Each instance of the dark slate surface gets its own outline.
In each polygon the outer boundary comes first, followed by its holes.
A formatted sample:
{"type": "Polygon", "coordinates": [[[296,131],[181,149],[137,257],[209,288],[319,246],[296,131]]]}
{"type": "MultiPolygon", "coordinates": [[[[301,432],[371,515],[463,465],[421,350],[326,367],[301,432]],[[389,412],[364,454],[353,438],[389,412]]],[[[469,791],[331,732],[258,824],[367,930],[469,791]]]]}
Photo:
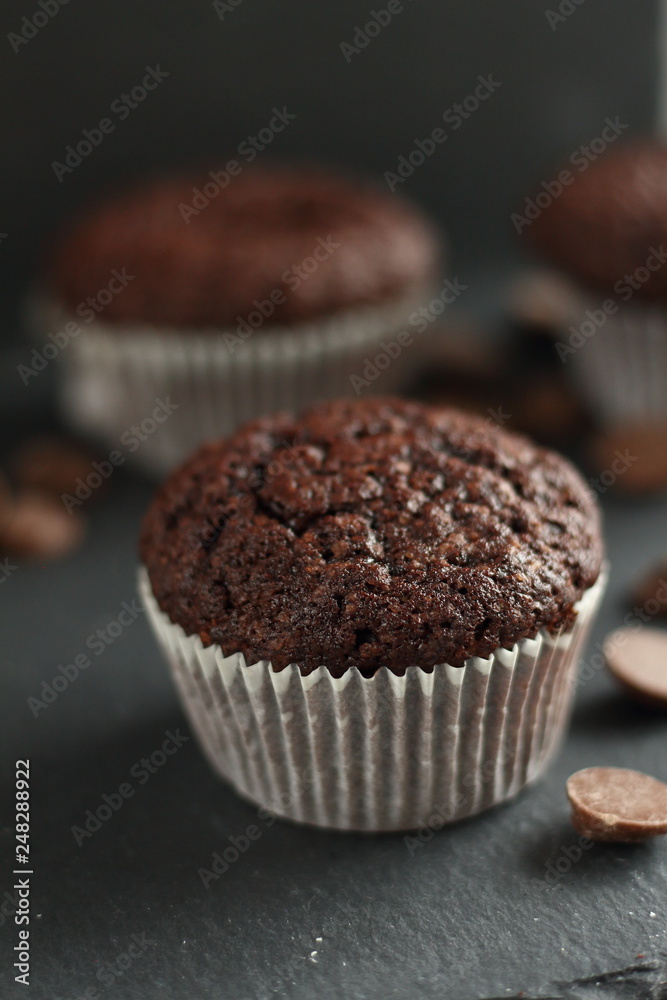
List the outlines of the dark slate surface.
{"type": "MultiPolygon", "coordinates": [[[[106,497],[88,510],[92,525],[86,546],[59,564],[20,566],[2,586],[2,769],[6,789],[16,758],[31,757],[33,822],[32,987],[14,987],[10,967],[16,929],[8,919],[0,927],[0,995],[65,1000],[83,997],[242,1000],[273,997],[375,1000],[440,997],[453,1000],[526,994],[532,997],[655,997],[666,945],[667,841],[632,847],[596,846],[571,863],[566,856],[578,840],[569,822],[563,782],[574,769],[593,764],[628,765],[667,779],[666,718],[636,708],[625,701],[603,669],[580,687],[571,734],[546,779],[511,805],[441,832],[411,854],[401,836],[341,835],[259,820],[256,811],[214,778],[191,739],[148,780],[134,765],[160,747],[167,731],[188,733],[171,684],[141,616],[98,656],[85,645],[89,636],[115,619],[123,602],[133,600],[137,525],[152,488],[119,469],[106,497]],[[94,662],[36,718],[26,701],[78,653],[87,651],[94,662]],[[70,828],[127,780],[136,792],[94,835],[78,847],[70,828]],[[229,870],[205,888],[197,872],[252,823],[262,834],[229,870]],[[124,972],[119,968],[132,942],[137,956],[124,972]]],[[[604,608],[586,657],[607,631],[622,621],[628,580],[665,546],[665,500],[627,502],[602,496],[613,571],[604,608]]],[[[11,828],[3,828],[0,894],[12,889],[11,828]]]]}
{"type": "MultiPolygon", "coordinates": [[[[185,743],[94,836],[78,847],[70,831],[162,743],[167,730],[187,732],[175,695],[141,617],[36,719],[26,701],[86,646],[87,637],[114,620],[123,602],[133,600],[137,525],[151,488],[119,471],[100,506],[90,506],[91,532],[84,548],[59,564],[22,566],[0,585],[0,734],[3,793],[0,834],[0,997],[225,1000],[265,998],[472,998],[516,995],[625,999],[649,995],[658,980],[665,937],[667,843],[638,848],[595,847],[550,885],[545,879],[577,839],[568,823],[563,784],[568,772],[591,763],[628,763],[667,778],[664,720],[627,706],[602,671],[581,689],[571,737],[546,780],[512,806],[440,833],[411,857],[401,837],[343,836],[276,823],[222,877],[204,889],[196,871],[258,819],[255,812],[212,777],[192,741],[185,743]],[[32,986],[14,988],[11,967],[16,928],[4,915],[11,902],[11,799],[7,794],[15,760],[28,755],[33,765],[32,986]],[[120,966],[131,945],[138,955],[121,975],[120,966]]],[[[316,156],[380,175],[441,121],[442,111],[469,93],[479,74],[496,73],[502,89],[401,189],[431,209],[450,231],[456,275],[486,258],[504,259],[517,246],[509,215],[538,179],[551,177],[555,162],[598,134],[606,116],[620,116],[636,132],[651,125],[656,100],[655,0],[613,0],[588,0],[552,32],[543,6],[530,1],[405,5],[406,11],[348,66],[338,49],[372,8],[349,0],[327,6],[254,0],[219,21],[209,2],[98,0],[68,4],[17,54],[5,43],[2,165],[2,317],[15,309],[46,232],[95,191],[147,169],[197,159],[211,169],[249,133],[263,126],[274,104],[294,106],[300,117],[274,150],[280,156],[316,156]],[[112,99],[135,84],[146,64],[161,62],[171,79],[60,185],[49,164],[106,112],[112,99]]],[[[665,501],[629,504],[604,498],[614,574],[594,642],[623,618],[626,578],[665,546],[665,501]]],[[[30,353],[7,326],[0,333],[17,351],[0,365],[0,408],[12,391],[15,407],[1,422],[4,435],[42,422],[50,372],[23,390],[14,367],[30,353]]],[[[39,8],[26,0],[6,0],[2,10],[5,35],[39,8]]]]}

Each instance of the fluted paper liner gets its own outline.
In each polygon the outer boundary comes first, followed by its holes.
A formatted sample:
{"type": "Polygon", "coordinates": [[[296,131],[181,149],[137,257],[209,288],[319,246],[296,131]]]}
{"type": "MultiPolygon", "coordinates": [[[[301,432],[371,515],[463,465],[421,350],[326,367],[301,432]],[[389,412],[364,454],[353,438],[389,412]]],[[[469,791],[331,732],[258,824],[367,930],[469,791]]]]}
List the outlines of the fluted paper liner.
{"type": "Polygon", "coordinates": [[[636,297],[625,302],[613,296],[596,296],[560,273],[555,277],[550,297],[545,299],[545,308],[557,317],[558,335],[565,348],[573,348],[563,354],[563,361],[577,388],[602,424],[607,426],[638,424],[653,421],[667,423],[667,306],[643,302],[636,297]],[[589,312],[605,314],[604,323],[587,336],[580,331],[581,324],[590,320],[589,312]],[[608,315],[603,310],[603,303],[609,299],[616,303],[617,310],[608,315]],[[579,336],[572,345],[572,339],[578,331],[579,336]]]}
{"type": "MultiPolygon", "coordinates": [[[[603,326],[595,332],[571,358],[576,379],[603,424],[610,426],[620,424],[641,424],[652,421],[667,423],[667,310],[636,305],[632,307],[621,305],[618,312],[608,317],[603,326]]],[[[576,326],[585,319],[585,308],[600,309],[599,301],[597,305],[587,304],[582,310],[576,326]]]]}
{"type": "Polygon", "coordinates": [[[557,746],[568,717],[578,655],[605,587],[603,577],[583,595],[573,629],[555,636],[543,631],[508,650],[499,649],[487,659],[471,658],[462,667],[440,664],[430,673],[414,665],[399,677],[384,667],[367,679],[354,667],[337,679],[323,666],[303,677],[295,663],[276,673],[267,660],[248,665],[241,653],[225,656],[219,645],[204,647],[198,636],[188,636],[159,609],[143,567],[139,579],[140,595],[155,634],[169,662],[188,718],[212,767],[244,797],[278,815],[294,821],[343,830],[381,831],[417,829],[428,824],[439,826],[475,814],[513,796],[539,776],[557,746]]]}
{"type": "MultiPolygon", "coordinates": [[[[158,399],[176,405],[177,409],[127,457],[131,462],[161,476],[187,457],[203,441],[226,436],[248,420],[283,409],[301,408],[325,399],[355,394],[350,375],[363,376],[365,361],[382,351],[381,344],[408,329],[415,343],[424,335],[408,325],[409,315],[437,292],[424,288],[390,303],[345,311],[297,326],[265,325],[241,343],[234,329],[158,329],[136,324],[107,325],[102,321],[80,323],[81,330],[60,353],[59,407],[68,423],[81,433],[99,435],[112,449],[121,447],[124,434],[150,417],[158,399]]],[[[47,330],[60,330],[71,317],[58,305],[36,294],[27,305],[28,323],[35,337],[44,337],[47,330]]],[[[392,392],[420,358],[414,344],[408,346],[362,391],[392,392]]]]}

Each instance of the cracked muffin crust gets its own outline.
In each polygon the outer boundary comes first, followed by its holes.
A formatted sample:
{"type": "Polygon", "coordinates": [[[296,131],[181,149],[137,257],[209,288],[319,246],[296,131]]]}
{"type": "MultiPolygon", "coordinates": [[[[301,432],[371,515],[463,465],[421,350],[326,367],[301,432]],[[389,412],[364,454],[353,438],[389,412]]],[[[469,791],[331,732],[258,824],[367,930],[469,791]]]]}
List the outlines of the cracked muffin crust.
{"type": "Polygon", "coordinates": [[[437,663],[460,665],[470,656],[486,656],[546,628],[553,631],[573,625],[576,603],[598,577],[603,556],[597,505],[589,488],[567,460],[479,417],[395,399],[371,399],[325,402],[296,418],[283,414],[250,423],[226,440],[204,446],[161,486],[144,519],[140,547],[157,603],[170,619],[206,645],[219,644],[227,656],[240,650],[249,662],[270,660],[275,671],[296,662],[304,675],[323,664],[337,677],[354,665],[368,677],[384,666],[401,675],[410,664],[429,670],[437,663]]]}

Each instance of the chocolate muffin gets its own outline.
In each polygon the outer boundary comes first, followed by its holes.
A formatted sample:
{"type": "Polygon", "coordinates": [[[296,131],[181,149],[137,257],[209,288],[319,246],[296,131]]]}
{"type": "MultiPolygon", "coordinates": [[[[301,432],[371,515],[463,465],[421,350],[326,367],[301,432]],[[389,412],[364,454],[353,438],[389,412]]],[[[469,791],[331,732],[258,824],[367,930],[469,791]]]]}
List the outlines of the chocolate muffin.
{"type": "Polygon", "coordinates": [[[119,324],[143,322],[158,327],[229,327],[257,308],[256,301],[267,301],[273,308],[269,324],[296,323],[359,306],[391,301],[434,280],[440,250],[433,226],[411,205],[364,182],[306,169],[252,167],[235,177],[223,189],[207,174],[165,179],[127,191],[85,213],[53,249],[47,277],[53,296],[72,309],[107,286],[112,272],[122,266],[134,279],[104,307],[104,322],[119,324]]]}
{"type": "Polygon", "coordinates": [[[335,677],[354,666],[368,677],[384,666],[401,675],[412,664],[430,670],[438,663],[460,664],[535,636],[540,629],[567,629],[573,624],[575,604],[599,576],[602,549],[596,505],[587,486],[566,460],[474,416],[402,401],[376,400],[323,403],[297,419],[281,415],[251,424],[226,441],[206,445],[162,486],[144,522],[140,551],[159,605],[175,624],[228,652],[241,651],[249,662],[270,660],[275,671],[296,662],[305,675],[324,663],[335,677]]]}
{"type": "Polygon", "coordinates": [[[204,446],[158,490],[143,523],[140,592],[154,632],[169,661],[188,716],[213,767],[246,798],[288,819],[340,829],[395,830],[427,826],[432,830],[509,798],[539,775],[556,746],[566,724],[578,654],[603,588],[598,510],[587,486],[565,460],[475,416],[389,399],[324,402],[300,416],[279,415],[250,424],[225,441],[204,446]]]}
{"type": "Polygon", "coordinates": [[[160,476],[178,464],[203,441],[230,433],[246,421],[288,407],[354,394],[360,376],[389,343],[393,361],[374,381],[372,391],[389,392],[408,382],[419,363],[417,350],[406,350],[419,328],[420,342],[438,327],[418,316],[418,310],[433,297],[442,248],[434,226],[414,207],[368,182],[309,168],[252,166],[222,180],[213,173],[149,181],[104,202],[84,215],[51,247],[35,323],[41,343],[55,329],[68,345],[60,360],[60,399],[65,418],[79,433],[94,433],[114,450],[129,427],[142,424],[161,400],[175,404],[174,415],[127,458],[160,476]]]}
{"type": "MultiPolygon", "coordinates": [[[[554,263],[603,294],[612,293],[615,285],[644,265],[651,252],[667,242],[667,146],[650,139],[628,143],[603,153],[582,172],[575,174],[572,182],[545,208],[525,232],[537,249],[554,263]]],[[[632,290],[639,298],[665,300],[667,296],[667,268],[658,263],[655,269],[647,271],[645,282],[638,280],[632,290]]]]}
{"type": "Polygon", "coordinates": [[[667,146],[653,139],[630,141],[603,151],[593,162],[585,161],[586,169],[569,170],[570,179],[557,194],[535,199],[541,211],[523,231],[535,249],[562,271],[562,320],[557,331],[557,351],[572,379],[572,386],[601,427],[614,433],[666,426],[667,414],[667,146]]]}

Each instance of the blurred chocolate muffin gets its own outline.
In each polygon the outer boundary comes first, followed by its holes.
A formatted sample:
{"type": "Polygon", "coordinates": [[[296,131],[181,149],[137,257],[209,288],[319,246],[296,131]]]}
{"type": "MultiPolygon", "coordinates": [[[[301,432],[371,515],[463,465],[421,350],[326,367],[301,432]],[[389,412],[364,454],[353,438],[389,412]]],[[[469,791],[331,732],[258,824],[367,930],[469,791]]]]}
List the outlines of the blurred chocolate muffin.
{"type": "Polygon", "coordinates": [[[561,170],[556,188],[535,197],[533,215],[522,231],[531,244],[567,277],[556,350],[581,398],[605,432],[667,424],[667,146],[656,140],[646,139],[626,142],[600,152],[594,160],[577,161],[577,169],[561,170]]]}
{"type": "Polygon", "coordinates": [[[434,226],[416,208],[367,181],[303,167],[240,167],[234,176],[215,172],[146,182],[88,210],[54,242],[48,255],[38,322],[44,340],[47,328],[69,348],[61,353],[61,403],[67,419],[80,432],[97,434],[113,449],[130,426],[140,426],[161,400],[175,404],[174,414],[130,459],[151,471],[165,472],[203,441],[229,433],[245,421],[282,408],[355,393],[354,377],[390,342],[390,370],[378,374],[378,386],[383,393],[400,386],[412,364],[410,318],[433,294],[443,246],[434,226]]]}
{"type": "Polygon", "coordinates": [[[641,298],[664,300],[667,296],[667,250],[660,246],[667,242],[667,146],[655,141],[630,142],[605,152],[581,173],[545,208],[526,230],[527,236],[543,255],[576,278],[603,293],[613,293],[623,286],[641,298]],[[642,266],[646,268],[631,283],[623,280],[642,266]],[[652,251],[658,251],[655,261],[645,264],[652,251]]]}
{"type": "Polygon", "coordinates": [[[363,305],[382,303],[424,286],[434,279],[440,248],[433,226],[413,207],[365,182],[300,168],[252,168],[246,169],[222,188],[208,175],[172,178],[141,185],[91,209],[60,239],[52,251],[47,278],[52,295],[72,309],[106,286],[114,269],[123,267],[133,280],[104,308],[104,322],[123,323],[141,322],[157,326],[231,327],[265,299],[272,305],[271,324],[294,323],[363,305]]]}

